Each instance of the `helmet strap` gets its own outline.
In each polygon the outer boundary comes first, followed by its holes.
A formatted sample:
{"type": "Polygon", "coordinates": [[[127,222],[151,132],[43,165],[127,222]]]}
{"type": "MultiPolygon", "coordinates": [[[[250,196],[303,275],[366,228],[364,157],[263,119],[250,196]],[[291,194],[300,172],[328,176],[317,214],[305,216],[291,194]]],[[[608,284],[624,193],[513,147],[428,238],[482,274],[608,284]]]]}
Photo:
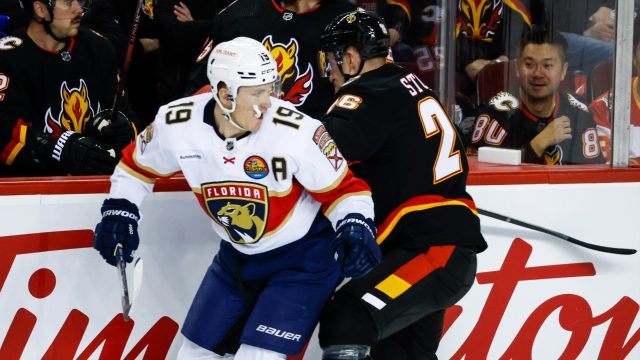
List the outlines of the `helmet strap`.
{"type": "MultiPolygon", "coordinates": [[[[339,61],[337,58],[338,69],[346,82],[355,77],[359,76],[364,66],[365,60],[360,55],[360,63],[358,68],[355,74],[345,74],[342,69],[342,65],[344,61],[344,55],[343,57],[341,53],[339,61]]],[[[334,54],[336,54],[335,51],[334,54]]]]}
{"type": "Polygon", "coordinates": [[[214,99],[219,105],[221,110],[224,117],[228,122],[230,124],[236,128],[243,131],[250,131],[239,125],[233,118],[231,114],[235,111],[236,105],[235,99],[232,95],[228,95],[227,99],[232,103],[230,110],[224,106],[216,93],[214,99]]]}
{"type": "Polygon", "coordinates": [[[46,8],[47,8],[50,15],[50,20],[42,19],[39,21],[34,19],[36,22],[42,25],[46,33],[50,35],[52,37],[57,41],[62,43],[66,42],[66,40],[60,38],[55,35],[51,29],[51,26],[50,26],[54,19],[54,11],[55,3],[54,1],[52,5],[48,4],[45,3],[46,8]]]}

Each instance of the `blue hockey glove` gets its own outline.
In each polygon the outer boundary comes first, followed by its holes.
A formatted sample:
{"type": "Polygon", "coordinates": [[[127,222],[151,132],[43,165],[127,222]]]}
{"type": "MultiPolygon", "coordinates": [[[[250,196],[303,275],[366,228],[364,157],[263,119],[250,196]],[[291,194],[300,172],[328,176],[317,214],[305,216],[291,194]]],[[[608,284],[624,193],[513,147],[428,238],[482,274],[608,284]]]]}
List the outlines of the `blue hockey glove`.
{"type": "Polygon", "coordinates": [[[118,243],[122,244],[123,257],[126,262],[131,262],[133,259],[132,252],[138,248],[139,242],[139,238],[137,228],[140,216],[136,205],[125,199],[106,199],[103,204],[101,209],[102,215],[102,221],[97,224],[94,234],[93,246],[110,265],[116,265],[115,248],[118,243]]]}
{"type": "Polygon", "coordinates": [[[366,219],[360,214],[353,213],[348,215],[337,224],[336,236],[334,242],[333,250],[341,269],[342,276],[357,278],[365,275],[380,263],[382,256],[381,251],[375,240],[375,225],[371,219],[366,219]]]}

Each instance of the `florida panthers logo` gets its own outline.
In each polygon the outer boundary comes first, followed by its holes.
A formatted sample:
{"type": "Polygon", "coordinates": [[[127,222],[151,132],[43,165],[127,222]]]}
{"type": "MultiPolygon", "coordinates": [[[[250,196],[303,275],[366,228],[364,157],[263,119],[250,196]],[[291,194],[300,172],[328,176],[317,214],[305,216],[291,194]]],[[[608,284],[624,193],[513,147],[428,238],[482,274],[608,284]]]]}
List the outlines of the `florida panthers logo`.
{"type": "Polygon", "coordinates": [[[83,132],[86,124],[100,109],[93,110],[90,102],[89,91],[84,80],[80,80],[80,86],[77,88],[70,88],[66,81],[61,84],[60,91],[61,102],[60,111],[57,117],[53,117],[51,106],[46,113],[46,121],[45,130],[57,136],[64,132],[69,130],[77,132],[83,132]]]}
{"type": "MultiPolygon", "coordinates": [[[[457,28],[458,32],[464,34],[466,37],[487,42],[492,42],[503,15],[503,0],[461,0],[458,4],[458,21],[457,28]]],[[[520,3],[516,0],[515,3],[520,3]]]]}
{"type": "Polygon", "coordinates": [[[249,244],[257,242],[263,236],[266,225],[268,213],[268,199],[267,188],[259,184],[239,182],[204,183],[202,189],[203,199],[210,217],[219,225],[224,228],[231,241],[241,244],[249,244]]]}
{"type": "Polygon", "coordinates": [[[305,72],[301,74],[298,65],[300,62],[298,55],[299,47],[297,40],[292,37],[288,44],[274,42],[269,34],[262,42],[265,47],[269,50],[277,63],[279,73],[282,83],[283,94],[282,98],[296,105],[300,105],[304,103],[307,97],[312,91],[313,68],[311,64],[307,64],[307,68],[305,72]]]}

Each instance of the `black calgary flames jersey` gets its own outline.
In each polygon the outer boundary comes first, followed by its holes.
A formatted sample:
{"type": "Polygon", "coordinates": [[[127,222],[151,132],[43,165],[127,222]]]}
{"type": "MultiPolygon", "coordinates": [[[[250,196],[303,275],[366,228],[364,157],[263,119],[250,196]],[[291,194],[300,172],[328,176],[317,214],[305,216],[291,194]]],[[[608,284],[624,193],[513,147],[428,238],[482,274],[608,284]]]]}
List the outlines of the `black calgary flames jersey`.
{"type": "Polygon", "coordinates": [[[272,0],[237,0],[224,10],[216,17],[209,41],[198,58],[198,63],[188,86],[187,92],[192,93],[208,83],[206,75],[206,61],[211,50],[218,43],[231,40],[239,36],[249,37],[262,42],[270,51],[277,63],[279,74],[282,80],[282,99],[290,102],[303,112],[313,117],[318,118],[325,113],[333,97],[333,88],[327,79],[321,78],[316,69],[317,55],[320,45],[320,37],[326,25],[337,15],[354,10],[354,6],[345,1],[339,0],[322,1],[318,8],[304,13],[295,13],[288,11],[272,0]]]}
{"type": "Polygon", "coordinates": [[[521,35],[525,29],[529,28],[538,16],[531,13],[533,9],[541,7],[540,0],[459,0],[457,7],[457,19],[456,30],[457,44],[456,48],[457,54],[457,64],[463,68],[474,60],[481,59],[493,60],[503,54],[513,59],[517,52],[521,35]]]}
{"type": "Polygon", "coordinates": [[[480,251],[487,247],[479,229],[479,222],[474,202],[466,190],[468,166],[462,143],[453,124],[433,92],[414,74],[395,64],[387,64],[351,80],[339,89],[336,100],[322,121],[345,157],[351,164],[351,171],[370,185],[375,206],[376,222],[378,229],[378,242],[383,244],[402,242],[407,246],[460,245],[472,247],[480,251]]]}
{"type": "MultiPolygon", "coordinates": [[[[82,133],[87,123],[98,111],[111,107],[115,92],[116,80],[116,63],[113,48],[107,39],[89,30],[81,28],[77,36],[70,39],[65,48],[56,52],[46,51],[37,46],[23,30],[11,35],[0,39],[0,161],[5,165],[18,165],[4,170],[9,175],[32,175],[28,173],[16,173],[20,160],[19,153],[29,146],[27,133],[31,127],[56,137],[68,130],[82,133]]],[[[62,175],[55,173],[51,173],[47,175],[62,175]]]]}
{"type": "Polygon", "coordinates": [[[596,124],[586,105],[581,102],[569,93],[559,92],[555,94],[555,106],[551,116],[547,118],[540,118],[532,114],[526,107],[519,97],[515,96],[517,90],[500,92],[480,107],[469,140],[471,148],[477,148],[481,146],[491,146],[508,148],[523,149],[525,162],[553,165],[598,163],[605,162],[600,150],[596,128],[596,124]],[[546,149],[540,159],[530,146],[531,140],[536,136],[551,122],[561,116],[567,116],[570,120],[572,137],[546,149]]]}

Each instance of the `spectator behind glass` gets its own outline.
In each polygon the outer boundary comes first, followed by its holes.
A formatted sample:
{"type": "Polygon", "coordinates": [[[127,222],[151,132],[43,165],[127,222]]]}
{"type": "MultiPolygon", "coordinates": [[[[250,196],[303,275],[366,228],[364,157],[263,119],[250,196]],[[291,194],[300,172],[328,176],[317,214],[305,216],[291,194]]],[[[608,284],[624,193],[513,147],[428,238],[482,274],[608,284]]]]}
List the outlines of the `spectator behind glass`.
{"type": "Polygon", "coordinates": [[[110,120],[116,84],[116,62],[113,49],[108,40],[93,32],[80,27],[83,10],[77,0],[65,0],[51,1],[25,0],[24,7],[30,20],[28,27],[0,40],[0,75],[5,86],[0,94],[0,160],[3,165],[0,169],[4,175],[23,175],[108,174],[113,170],[121,149],[133,139],[135,132],[132,124],[120,111],[110,120]]]}
{"type": "Polygon", "coordinates": [[[463,147],[450,120],[436,96],[416,75],[395,64],[387,64],[385,58],[389,44],[387,31],[381,19],[373,13],[349,12],[338,17],[326,28],[322,38],[322,52],[318,55],[320,72],[330,78],[336,88],[335,102],[322,120],[354,172],[371,186],[379,232],[377,240],[383,252],[382,263],[365,276],[351,280],[338,290],[321,316],[319,338],[325,360],[352,359],[400,360],[433,359],[441,337],[445,310],[463,297],[471,287],[476,273],[476,253],[485,250],[487,245],[480,231],[480,223],[473,200],[466,190],[468,167],[463,147]],[[431,272],[429,264],[439,264],[439,269],[431,272]]]}
{"type": "Polygon", "coordinates": [[[155,14],[160,30],[162,45],[160,49],[160,65],[162,70],[158,75],[159,79],[158,90],[161,103],[172,101],[180,97],[184,94],[189,76],[194,63],[208,34],[216,14],[230,3],[230,0],[164,0],[158,2],[155,7],[155,14]]]}
{"type": "Polygon", "coordinates": [[[214,91],[177,100],[161,108],[155,121],[138,137],[138,141],[125,149],[123,158],[111,178],[111,190],[102,207],[103,219],[95,229],[94,246],[110,265],[116,265],[115,248],[122,246],[122,260],[130,262],[139,242],[137,226],[140,215],[138,211],[144,197],[152,191],[155,180],[182,171],[217,234],[223,240],[194,298],[181,330],[185,338],[176,358],[180,360],[207,359],[286,360],[286,354],[295,355],[300,352],[313,332],[320,312],[340,281],[340,276],[351,277],[362,276],[380,261],[380,249],[376,243],[371,194],[366,183],[354,177],[335,145],[320,122],[295,110],[292,104],[272,97],[279,87],[277,64],[264,46],[256,40],[243,37],[216,45],[209,59],[207,72],[214,91]],[[294,336],[275,336],[264,328],[283,329],[294,336]]]}
{"type": "Polygon", "coordinates": [[[239,0],[234,2],[216,17],[209,35],[210,40],[204,47],[191,76],[186,92],[190,94],[204,87],[208,90],[206,75],[206,59],[214,44],[241,36],[245,36],[262,42],[270,51],[278,63],[278,69],[282,82],[282,98],[292,103],[301,111],[313,117],[321,117],[331,104],[333,90],[328,80],[320,77],[315,68],[317,52],[320,45],[320,35],[327,24],[336,16],[347,11],[355,10],[355,6],[343,0],[298,0],[281,2],[265,0],[239,0]]]}
{"type": "Polygon", "coordinates": [[[565,77],[568,67],[565,56],[566,41],[559,33],[548,31],[545,26],[534,25],[531,30],[525,34],[522,40],[517,61],[517,75],[520,83],[517,88],[499,92],[485,104],[481,105],[471,133],[470,147],[491,146],[522,149],[525,162],[553,165],[593,163],[605,162],[597,142],[596,125],[587,107],[572,95],[559,90],[560,81],[565,77]]]}
{"type": "MultiPolygon", "coordinates": [[[[640,166],[640,80],[638,76],[640,73],[640,22],[635,21],[634,28],[633,64],[635,71],[635,75],[631,81],[630,126],[629,165],[634,166],[640,166]]],[[[611,135],[612,123],[610,117],[613,104],[613,95],[611,89],[599,96],[589,105],[589,109],[594,113],[594,118],[597,124],[598,136],[600,140],[600,146],[608,164],[611,162],[612,155],[611,148],[611,135]]]]}
{"type": "Polygon", "coordinates": [[[533,9],[538,10],[538,4],[535,0],[513,1],[494,1],[492,6],[486,2],[480,2],[473,0],[458,0],[456,36],[457,40],[457,56],[456,61],[458,70],[465,74],[470,83],[474,83],[478,73],[484,66],[495,61],[506,61],[516,56],[520,37],[525,29],[529,29],[532,23],[539,21],[536,13],[532,13],[533,9]]]}
{"type": "Polygon", "coordinates": [[[546,7],[549,14],[552,29],[561,33],[566,39],[568,44],[567,57],[570,73],[579,70],[589,75],[594,66],[605,61],[613,56],[613,43],[615,36],[615,18],[613,11],[615,0],[545,0],[546,7]]]}

